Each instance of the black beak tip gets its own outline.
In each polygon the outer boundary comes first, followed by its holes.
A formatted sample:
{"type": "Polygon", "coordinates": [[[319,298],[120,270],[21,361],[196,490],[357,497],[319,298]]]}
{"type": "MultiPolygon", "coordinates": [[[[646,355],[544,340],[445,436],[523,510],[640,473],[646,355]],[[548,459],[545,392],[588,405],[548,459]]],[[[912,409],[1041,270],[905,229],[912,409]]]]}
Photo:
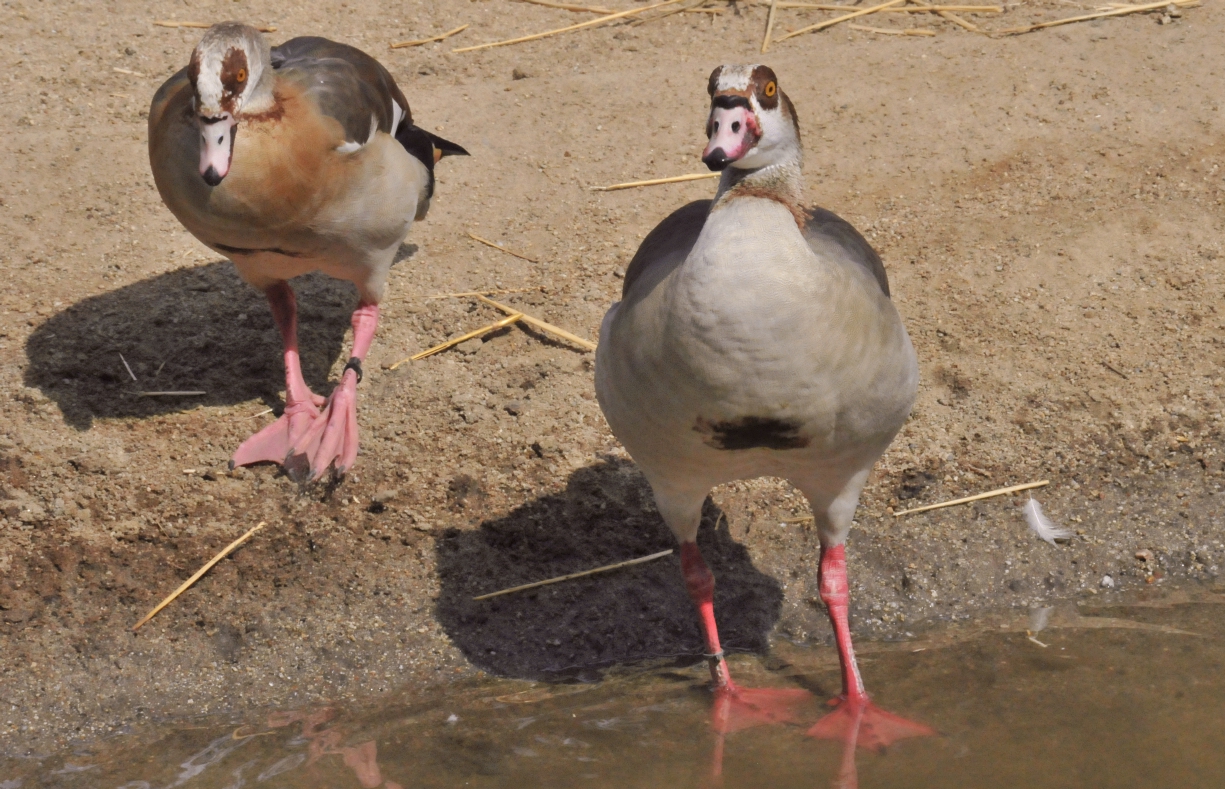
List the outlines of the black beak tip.
{"type": "Polygon", "coordinates": [[[217,172],[216,167],[210,166],[202,173],[202,179],[211,187],[215,187],[220,184],[224,177],[217,172]]]}
{"type": "Polygon", "coordinates": [[[718,148],[702,158],[703,163],[712,171],[724,171],[731,162],[722,148],[718,148]]]}

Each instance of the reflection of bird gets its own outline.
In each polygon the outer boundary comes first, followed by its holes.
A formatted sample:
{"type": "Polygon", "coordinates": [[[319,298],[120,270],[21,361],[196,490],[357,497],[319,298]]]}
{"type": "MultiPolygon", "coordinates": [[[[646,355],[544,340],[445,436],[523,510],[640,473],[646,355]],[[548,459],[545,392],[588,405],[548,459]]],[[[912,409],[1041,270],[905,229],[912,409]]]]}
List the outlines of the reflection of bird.
{"type": "Polygon", "coordinates": [[[734,686],[723,658],[713,610],[714,579],[695,544],[703,500],[713,485],[765,475],[785,477],[804,493],[811,505],[821,543],[820,593],[832,620],[843,670],[842,721],[821,721],[812,733],[850,736],[843,725],[853,723],[860,744],[874,745],[931,731],[882,712],[868,703],[851,645],[844,545],[867,473],[908,416],[917,388],[917,361],[909,339],[889,296],[885,271],[877,254],[851,225],[826,210],[801,208],[801,149],[796,112],[766,66],[722,66],[709,77],[711,104],[703,162],[723,174],[715,200],[692,203],[674,212],[647,236],[626,271],[622,300],[604,318],[597,355],[596,387],[607,421],[648,478],[663,517],[681,544],[683,574],[704,629],[713,677],[721,695],[746,704],[760,721],[781,714],[764,693],[734,686]]]}
{"type": "Polygon", "coordinates": [[[162,199],[180,221],[205,244],[233,260],[244,280],[265,292],[284,341],[286,401],[284,416],[242,444],[231,461],[238,466],[266,460],[285,464],[297,475],[316,479],[331,467],[341,474],[351,466],[357,455],[356,390],[363,360],[372,341],[390,266],[413,221],[425,217],[434,188],[433,168],[440,157],[466,151],[413,125],[407,100],[385,68],[360,50],[320,38],[295,38],[273,49],[253,27],[225,22],[209,29],[193,52],[190,64],[164,83],[154,97],[149,118],[149,152],[154,177],[162,199]],[[287,279],[316,270],[356,284],[360,303],[353,314],[354,348],[339,385],[327,400],[313,394],[304,382],[298,357],[295,297],[287,279]]]}

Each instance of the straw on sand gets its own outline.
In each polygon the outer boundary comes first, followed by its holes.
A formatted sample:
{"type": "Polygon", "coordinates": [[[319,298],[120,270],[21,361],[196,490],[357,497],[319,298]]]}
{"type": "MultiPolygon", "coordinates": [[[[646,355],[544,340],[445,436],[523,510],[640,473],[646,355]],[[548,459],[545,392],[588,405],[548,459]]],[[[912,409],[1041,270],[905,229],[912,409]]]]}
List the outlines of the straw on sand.
{"type": "MultiPolygon", "coordinates": [[[[213,27],[211,23],[183,21],[155,20],[152,24],[156,26],[168,28],[190,28],[207,29],[213,27]]],[[[264,27],[255,27],[260,33],[272,33],[277,32],[277,28],[273,26],[268,26],[264,27]]]]}
{"type": "Polygon", "coordinates": [[[856,30],[878,34],[908,36],[937,36],[936,31],[924,28],[879,28],[860,25],[850,23],[847,28],[856,30]]]}
{"type": "Polygon", "coordinates": [[[603,14],[611,14],[616,12],[614,10],[596,6],[588,6],[565,3],[550,2],[550,0],[516,0],[519,2],[523,2],[553,8],[574,12],[583,12],[603,14]]]}
{"type": "Polygon", "coordinates": [[[164,608],[189,588],[222,559],[242,544],[254,534],[265,526],[266,522],[261,522],[234,541],[204,565],[200,569],[155,607],[141,620],[131,628],[134,632],[138,630],[164,608]]]}
{"type": "MultiPolygon", "coordinates": [[[[931,5],[923,0],[911,0],[914,4],[922,8],[933,11],[943,18],[971,32],[981,32],[980,28],[972,23],[952,13],[949,9],[931,5]]],[[[996,7],[990,10],[997,12],[1002,12],[1002,7],[996,7]]]]}
{"type": "Polygon", "coordinates": [[[448,298],[480,296],[478,295],[490,296],[494,295],[531,292],[543,291],[544,288],[537,286],[533,287],[508,289],[501,289],[440,294],[428,297],[426,300],[434,300],[448,298]]]}
{"type": "Polygon", "coordinates": [[[526,42],[606,23],[617,19],[640,14],[647,11],[681,2],[683,0],[663,0],[663,1],[639,8],[614,13],[581,23],[540,33],[497,42],[493,42],[451,50],[454,53],[462,53],[526,42]]]}
{"type": "Polygon", "coordinates": [[[1003,495],[1011,493],[1045,486],[1049,484],[1049,479],[1006,487],[970,496],[893,513],[895,517],[900,517],[904,515],[953,506],[1003,495]]]}
{"type": "Polygon", "coordinates": [[[590,187],[591,191],[603,192],[673,183],[714,178],[720,177],[721,173],[714,172],[710,173],[701,173],[654,179],[635,181],[605,186],[590,187]]]}
{"type": "Polygon", "coordinates": [[[656,560],[673,553],[673,548],[653,554],[596,568],[514,587],[478,596],[472,597],[473,601],[480,601],[507,594],[513,593],[612,570],[656,560]]]}
{"type": "Polygon", "coordinates": [[[403,41],[390,44],[390,48],[393,49],[413,47],[444,40],[463,31],[469,27],[469,24],[465,24],[446,32],[434,36],[421,39],[403,41]]]}
{"type": "Polygon", "coordinates": [[[388,369],[393,370],[407,362],[420,360],[441,352],[468,340],[476,338],[493,331],[512,325],[524,317],[521,313],[515,313],[494,323],[467,333],[401,360],[391,365],[388,369]]]}
{"type": "Polygon", "coordinates": [[[534,263],[540,263],[537,259],[510,250],[494,242],[476,235],[468,231],[467,235],[474,240],[518,258],[534,263]]]}
{"type": "Polygon", "coordinates": [[[1183,7],[1191,7],[1199,4],[1200,0],[1167,0],[1163,2],[1157,2],[1140,5],[1125,6],[1111,10],[1104,11],[1033,24],[1021,27],[990,32],[995,35],[1010,35],[1021,34],[1041,29],[1077,22],[1163,9],[1168,6],[1183,7]]]}
{"type": "Polygon", "coordinates": [[[775,41],[780,41],[806,33],[819,31],[848,20],[875,13],[905,2],[907,0],[887,0],[887,2],[828,20],[796,30],[780,37],[775,41]]]}
{"type": "Polygon", "coordinates": [[[596,349],[596,344],[575,335],[565,330],[510,307],[499,303],[481,295],[477,295],[476,298],[510,315],[520,314],[520,320],[538,329],[562,338],[592,352],[596,349]]]}
{"type": "Polygon", "coordinates": [[[768,51],[771,40],[772,30],[778,5],[778,0],[771,0],[767,17],[766,27],[760,52],[765,53],[768,51]]]}

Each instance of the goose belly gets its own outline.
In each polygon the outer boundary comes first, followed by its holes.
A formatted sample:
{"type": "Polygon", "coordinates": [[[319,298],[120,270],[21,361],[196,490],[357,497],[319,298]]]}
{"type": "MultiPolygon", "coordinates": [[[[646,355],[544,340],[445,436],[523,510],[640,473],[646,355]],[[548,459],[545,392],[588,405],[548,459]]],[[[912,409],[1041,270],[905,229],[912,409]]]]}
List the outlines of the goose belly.
{"type": "Polygon", "coordinates": [[[816,259],[799,234],[735,259],[726,250],[739,248],[732,239],[706,238],[705,234],[683,265],[645,297],[625,301],[610,313],[597,365],[597,387],[611,428],[649,475],[689,475],[710,484],[762,475],[801,477],[843,467],[855,472],[877,458],[907,417],[915,395],[917,371],[913,350],[895,309],[878,288],[875,294],[854,270],[816,259]]]}

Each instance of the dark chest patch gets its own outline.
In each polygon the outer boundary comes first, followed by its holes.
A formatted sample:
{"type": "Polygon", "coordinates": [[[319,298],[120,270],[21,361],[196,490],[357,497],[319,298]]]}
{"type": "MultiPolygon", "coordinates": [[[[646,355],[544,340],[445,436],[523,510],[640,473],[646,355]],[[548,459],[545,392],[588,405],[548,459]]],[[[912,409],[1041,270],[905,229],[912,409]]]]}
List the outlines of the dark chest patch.
{"type": "Polygon", "coordinates": [[[713,422],[699,416],[693,429],[704,436],[704,443],[719,450],[739,450],[755,448],[763,448],[779,450],[804,448],[810,444],[810,438],[800,433],[801,423],[769,417],[747,416],[732,420],[713,422]]]}

